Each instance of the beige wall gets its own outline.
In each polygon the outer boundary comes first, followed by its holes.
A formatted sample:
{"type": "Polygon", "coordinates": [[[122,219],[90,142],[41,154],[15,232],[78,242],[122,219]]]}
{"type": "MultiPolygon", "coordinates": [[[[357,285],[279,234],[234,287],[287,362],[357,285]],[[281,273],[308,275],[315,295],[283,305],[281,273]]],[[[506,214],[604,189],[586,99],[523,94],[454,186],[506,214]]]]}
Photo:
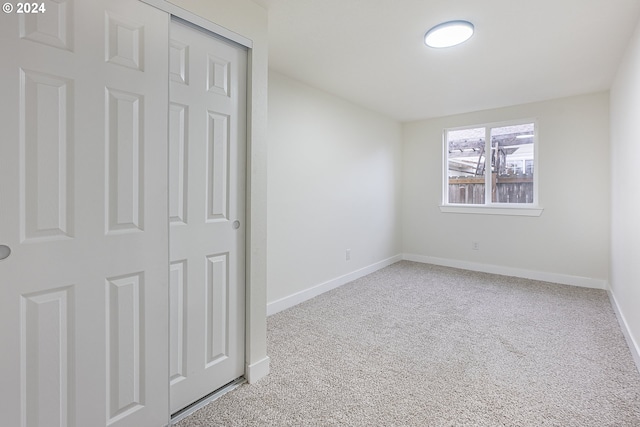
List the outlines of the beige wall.
{"type": "Polygon", "coordinates": [[[269,112],[268,233],[268,299],[269,303],[288,297],[370,266],[400,254],[401,144],[401,125],[397,122],[270,70],[269,83],[269,112]],[[351,249],[351,260],[346,262],[345,249],[351,249]]]}
{"type": "Polygon", "coordinates": [[[248,205],[251,213],[247,223],[249,251],[247,259],[247,325],[246,348],[247,378],[252,382],[269,373],[269,360],[266,354],[266,311],[267,261],[266,257],[267,223],[267,115],[268,49],[267,14],[266,10],[249,0],[170,0],[169,2],[177,6],[251,40],[254,46],[249,52],[249,91],[248,168],[250,172],[248,183],[248,205]]]}
{"type": "Polygon", "coordinates": [[[538,272],[540,277],[572,284],[600,284],[605,287],[609,272],[609,148],[608,93],[599,93],[550,101],[408,123],[404,124],[403,235],[404,254],[455,261],[454,265],[490,265],[508,268],[507,273],[538,272]],[[537,119],[539,151],[539,201],[544,210],[541,217],[524,217],[470,214],[442,213],[439,208],[442,200],[442,133],[444,128],[528,118],[537,119]],[[472,242],[480,242],[480,250],[471,250],[472,242]]]}
{"type": "Polygon", "coordinates": [[[636,363],[640,366],[640,210],[640,89],[640,23],[632,39],[622,62],[611,90],[611,206],[611,289],[632,341],[631,347],[635,349],[636,363]]]}

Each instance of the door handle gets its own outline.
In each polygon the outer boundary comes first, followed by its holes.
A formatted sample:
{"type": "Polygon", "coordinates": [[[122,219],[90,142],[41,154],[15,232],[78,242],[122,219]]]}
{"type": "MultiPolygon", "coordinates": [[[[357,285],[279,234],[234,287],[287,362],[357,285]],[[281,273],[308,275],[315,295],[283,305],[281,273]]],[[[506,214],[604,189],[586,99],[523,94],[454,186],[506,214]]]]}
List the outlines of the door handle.
{"type": "Polygon", "coordinates": [[[237,229],[236,230],[240,228],[240,222],[239,220],[235,220],[232,225],[233,229],[237,229]]]}
{"type": "Polygon", "coordinates": [[[9,246],[4,245],[0,245],[0,260],[3,260],[7,258],[11,254],[11,250],[9,246]]]}

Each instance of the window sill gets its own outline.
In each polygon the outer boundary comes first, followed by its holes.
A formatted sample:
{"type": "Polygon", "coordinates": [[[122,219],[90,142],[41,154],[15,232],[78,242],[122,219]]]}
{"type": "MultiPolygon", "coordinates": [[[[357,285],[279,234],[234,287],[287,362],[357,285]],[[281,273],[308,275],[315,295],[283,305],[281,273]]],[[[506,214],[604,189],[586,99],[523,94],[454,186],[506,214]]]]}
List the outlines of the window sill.
{"type": "Polygon", "coordinates": [[[457,205],[440,205],[440,211],[444,213],[476,214],[497,215],[520,216],[540,217],[544,209],[544,208],[537,206],[531,206],[523,207],[519,206],[515,207],[495,206],[485,206],[473,205],[469,206],[457,205]]]}

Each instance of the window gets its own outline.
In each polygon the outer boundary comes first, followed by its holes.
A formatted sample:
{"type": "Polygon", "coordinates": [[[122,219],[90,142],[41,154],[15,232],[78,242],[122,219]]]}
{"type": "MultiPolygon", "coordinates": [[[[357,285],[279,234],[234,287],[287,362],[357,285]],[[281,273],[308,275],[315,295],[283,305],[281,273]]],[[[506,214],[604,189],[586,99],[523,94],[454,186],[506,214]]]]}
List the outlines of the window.
{"type": "Polygon", "coordinates": [[[444,130],[444,147],[445,171],[443,191],[443,207],[523,208],[537,208],[536,131],[536,123],[531,120],[506,124],[486,125],[444,130]]]}

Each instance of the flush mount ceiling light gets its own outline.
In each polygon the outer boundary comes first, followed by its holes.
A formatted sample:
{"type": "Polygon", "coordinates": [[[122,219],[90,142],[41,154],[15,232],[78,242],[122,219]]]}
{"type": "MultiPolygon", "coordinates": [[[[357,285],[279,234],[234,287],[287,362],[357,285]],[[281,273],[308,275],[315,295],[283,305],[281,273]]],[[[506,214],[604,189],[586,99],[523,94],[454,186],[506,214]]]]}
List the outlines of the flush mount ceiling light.
{"type": "Polygon", "coordinates": [[[469,21],[457,20],[455,21],[449,21],[438,25],[430,29],[425,35],[425,44],[430,47],[439,48],[451,47],[462,43],[469,39],[474,34],[474,26],[469,21]]]}

